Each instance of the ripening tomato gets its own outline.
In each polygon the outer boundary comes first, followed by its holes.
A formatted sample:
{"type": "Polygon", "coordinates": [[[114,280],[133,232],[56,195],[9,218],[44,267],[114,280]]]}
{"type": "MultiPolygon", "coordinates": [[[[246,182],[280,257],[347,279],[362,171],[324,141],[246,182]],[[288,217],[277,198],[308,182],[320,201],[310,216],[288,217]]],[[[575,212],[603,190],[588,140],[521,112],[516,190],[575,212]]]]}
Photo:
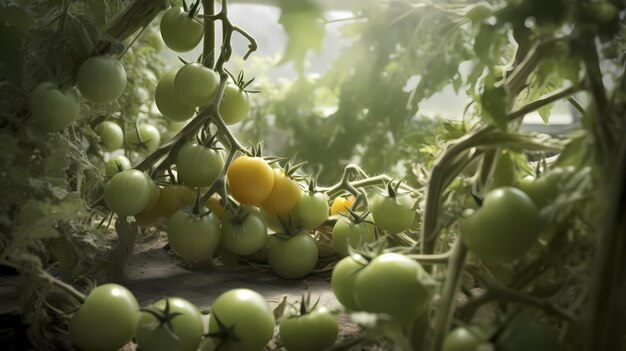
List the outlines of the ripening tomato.
{"type": "Polygon", "coordinates": [[[108,103],[117,99],[121,96],[125,89],[127,81],[126,71],[121,63],[110,55],[105,55],[88,58],[81,66],[77,75],[77,85],[79,90],[84,97],[92,102],[101,104],[108,103]]]}
{"type": "Polygon", "coordinates": [[[61,90],[52,85],[50,82],[42,82],[34,88],[30,95],[29,103],[34,121],[37,126],[43,130],[48,132],[57,131],[67,127],[73,123],[78,118],[80,106],[77,93],[73,89],[65,90],[61,90]]]}
{"type": "Polygon", "coordinates": [[[161,139],[159,130],[155,126],[148,124],[140,124],[138,129],[134,129],[130,131],[127,135],[127,144],[129,148],[134,151],[143,152],[147,153],[152,152],[157,149],[160,143],[161,139]]]}
{"type": "Polygon", "coordinates": [[[195,48],[199,43],[203,37],[204,29],[203,25],[192,17],[180,6],[174,6],[166,11],[161,19],[160,26],[161,35],[166,45],[175,52],[186,52],[195,48]]]}
{"type": "Polygon", "coordinates": [[[122,155],[118,155],[110,158],[106,163],[105,168],[105,176],[110,177],[114,176],[116,174],[131,168],[131,162],[126,156],[122,155]]]}
{"type": "Polygon", "coordinates": [[[219,85],[220,79],[219,75],[214,71],[206,67],[199,63],[189,63],[178,70],[175,77],[174,86],[178,99],[188,106],[198,107],[207,105],[211,103],[219,85]]]}
{"type": "Polygon", "coordinates": [[[308,351],[315,351],[324,350],[333,345],[338,336],[339,328],[337,317],[325,307],[321,306],[306,314],[297,316],[286,315],[280,320],[279,330],[280,338],[283,345],[287,350],[308,351]]]}
{"type": "Polygon", "coordinates": [[[155,309],[160,312],[164,313],[166,308],[166,301],[169,313],[176,314],[170,321],[171,331],[174,335],[167,330],[165,325],[160,323],[158,319],[150,313],[146,312],[142,312],[137,326],[136,339],[137,349],[144,351],[174,350],[179,351],[196,351],[200,343],[204,330],[204,325],[201,312],[195,305],[184,299],[177,297],[169,297],[155,302],[150,307],[155,309]]]}
{"type": "Polygon", "coordinates": [[[82,306],[73,315],[69,323],[69,334],[73,343],[81,349],[87,351],[106,351],[117,350],[129,342],[135,334],[136,327],[139,316],[139,306],[133,294],[123,286],[116,284],[105,284],[97,287],[90,292],[82,306]]]}
{"type": "Polygon", "coordinates": [[[150,210],[134,215],[138,225],[144,227],[149,227],[157,225],[161,220],[168,219],[177,211],[185,207],[191,206],[195,203],[196,195],[195,191],[187,186],[176,184],[170,184],[160,189],[157,203],[150,210]]]}
{"type": "Polygon", "coordinates": [[[176,164],[179,180],[188,186],[197,187],[209,187],[213,184],[220,174],[224,166],[224,160],[220,151],[214,148],[202,145],[196,142],[192,142],[185,145],[181,148],[176,158],[176,164]]]}
{"type": "Polygon", "coordinates": [[[221,235],[220,220],[212,213],[207,213],[196,215],[183,210],[179,210],[170,218],[167,224],[167,231],[168,241],[173,251],[180,256],[188,260],[195,261],[200,261],[209,258],[215,250],[220,240],[221,235]]]}
{"type": "Polygon", "coordinates": [[[121,127],[117,123],[110,121],[104,121],[96,126],[94,129],[100,137],[101,142],[103,146],[106,151],[113,151],[119,149],[123,146],[124,139],[124,135],[121,127]]]}
{"type": "Polygon", "coordinates": [[[491,191],[486,195],[480,208],[467,217],[459,221],[462,240],[471,252],[481,259],[490,263],[510,262],[520,257],[529,250],[536,241],[543,225],[537,206],[523,191],[512,187],[502,187],[491,191]]]}
{"type": "Polygon", "coordinates": [[[211,337],[214,345],[221,345],[219,351],[244,351],[263,350],[264,346],[269,342],[273,335],[275,326],[275,321],[273,313],[263,296],[252,290],[246,289],[234,289],[221,294],[215,301],[212,307],[209,323],[209,334],[215,334],[219,332],[228,333],[221,341],[219,337],[211,337]],[[217,319],[222,323],[223,329],[217,319]]]}
{"type": "Polygon", "coordinates": [[[283,279],[299,279],[304,277],[312,272],[317,264],[318,258],[318,248],[315,239],[305,231],[301,231],[287,238],[283,238],[276,235],[271,235],[268,250],[268,262],[273,272],[283,279]]]}
{"type": "Polygon", "coordinates": [[[149,204],[152,194],[153,188],[153,182],[147,174],[138,170],[130,169],[119,173],[113,176],[110,181],[105,184],[103,196],[106,204],[108,208],[120,216],[132,216],[141,212],[149,204]]]}
{"type": "Polygon", "coordinates": [[[376,257],[357,274],[354,283],[354,296],[356,304],[361,310],[374,313],[385,313],[399,322],[406,323],[414,320],[427,311],[430,302],[431,294],[428,286],[430,278],[427,273],[418,262],[406,256],[396,253],[385,253],[376,257]]]}
{"type": "Polygon", "coordinates": [[[291,214],[292,220],[296,226],[300,226],[307,229],[316,229],[326,222],[329,216],[329,202],[328,197],[325,193],[319,192],[311,192],[307,191],[301,195],[301,197],[291,214]]]}
{"type": "Polygon", "coordinates": [[[301,194],[302,192],[299,184],[288,175],[281,169],[273,169],[274,177],[273,185],[270,193],[265,200],[261,203],[261,207],[270,214],[287,215],[293,210],[300,200],[301,194]]]}
{"type": "Polygon", "coordinates": [[[222,118],[227,125],[230,125],[238,123],[242,121],[249,111],[250,105],[248,94],[241,88],[234,84],[227,84],[224,91],[222,100],[220,103],[219,112],[222,118]]]}
{"type": "Polygon", "coordinates": [[[258,157],[241,156],[234,160],[228,170],[227,174],[229,190],[230,194],[238,201],[243,204],[252,205],[260,205],[271,193],[274,181],[274,173],[272,169],[264,159],[258,157]]]}
{"type": "Polygon", "coordinates": [[[172,70],[163,76],[158,83],[155,92],[155,102],[158,109],[164,117],[171,121],[178,122],[182,122],[191,118],[195,112],[195,107],[184,104],[177,96],[174,83],[177,70],[172,70]]]}
{"type": "Polygon", "coordinates": [[[332,204],[331,207],[331,215],[344,214],[348,214],[348,209],[350,209],[356,198],[352,195],[350,195],[346,197],[340,196],[334,199],[332,204]]]}

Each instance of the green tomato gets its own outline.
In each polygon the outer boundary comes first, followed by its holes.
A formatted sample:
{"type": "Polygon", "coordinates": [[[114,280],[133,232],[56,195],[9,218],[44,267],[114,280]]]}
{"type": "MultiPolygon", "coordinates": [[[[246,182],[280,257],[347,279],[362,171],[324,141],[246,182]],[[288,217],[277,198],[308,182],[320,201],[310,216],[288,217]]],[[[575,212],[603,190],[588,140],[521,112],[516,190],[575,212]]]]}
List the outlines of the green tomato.
{"type": "Polygon", "coordinates": [[[431,294],[428,286],[429,276],[418,262],[406,256],[396,253],[385,253],[376,257],[364,268],[358,273],[354,282],[354,296],[356,304],[361,310],[373,313],[383,313],[402,323],[407,323],[416,319],[426,312],[430,302],[431,294]]]}
{"type": "Polygon", "coordinates": [[[471,329],[464,327],[458,327],[447,334],[443,344],[442,351],[479,351],[480,345],[488,344],[487,339],[479,330],[471,329]]]}
{"type": "Polygon", "coordinates": [[[117,350],[126,344],[130,342],[135,333],[137,322],[139,318],[139,306],[133,294],[123,286],[115,284],[105,284],[95,288],[90,292],[85,301],[78,311],[74,313],[69,323],[69,334],[73,343],[82,350],[89,351],[108,351],[117,350]]]}
{"type": "Polygon", "coordinates": [[[114,176],[122,171],[129,170],[131,167],[131,162],[126,156],[122,155],[117,155],[119,156],[114,156],[109,159],[106,163],[105,168],[105,176],[110,177],[114,176]]]}
{"type": "Polygon", "coordinates": [[[267,228],[277,233],[284,233],[285,229],[283,228],[283,224],[287,225],[289,229],[295,229],[297,225],[294,221],[294,217],[291,215],[282,215],[270,214],[261,208],[259,212],[262,219],[266,225],[267,228]]]}
{"type": "Polygon", "coordinates": [[[552,202],[558,195],[560,191],[559,186],[561,184],[569,178],[576,170],[572,167],[565,167],[567,168],[556,167],[546,172],[540,177],[536,179],[531,176],[527,176],[521,179],[518,184],[518,187],[530,197],[536,205],[538,209],[541,209],[552,202]]]}
{"type": "Polygon", "coordinates": [[[305,231],[301,231],[286,239],[277,237],[276,235],[271,235],[268,251],[268,262],[273,272],[283,279],[299,279],[304,277],[312,272],[317,264],[318,258],[318,248],[315,239],[305,231]]]}
{"type": "Polygon", "coordinates": [[[167,234],[169,243],[173,251],[180,256],[188,260],[195,261],[200,261],[209,258],[217,248],[221,235],[220,220],[212,213],[200,215],[196,215],[189,213],[184,210],[179,210],[170,218],[167,224],[167,234]]]}
{"type": "Polygon", "coordinates": [[[292,212],[292,221],[298,226],[308,229],[316,229],[326,222],[329,216],[329,201],[328,197],[325,193],[317,192],[303,192],[299,201],[292,212]]]}
{"type": "Polygon", "coordinates": [[[124,139],[124,135],[121,127],[117,123],[110,121],[104,121],[96,126],[94,130],[100,137],[101,142],[103,146],[106,151],[113,151],[119,149],[123,146],[124,139]]]}
{"type": "Polygon", "coordinates": [[[280,322],[279,329],[280,338],[283,345],[287,350],[302,351],[316,351],[323,350],[333,345],[338,336],[339,328],[337,317],[331,313],[328,309],[322,306],[304,315],[298,316],[289,316],[283,317],[280,322]]]}
{"type": "Polygon", "coordinates": [[[165,12],[160,23],[160,29],[163,40],[168,47],[174,51],[179,52],[186,52],[195,48],[199,43],[203,37],[204,29],[203,25],[189,16],[189,13],[185,12],[183,8],[179,6],[174,6],[165,12]]]}
{"type": "Polygon", "coordinates": [[[67,127],[73,123],[78,118],[80,106],[78,96],[74,90],[61,90],[55,87],[49,82],[42,82],[34,88],[30,95],[29,103],[35,124],[41,129],[48,132],[57,131],[67,127]]]}
{"type": "Polygon", "coordinates": [[[353,256],[349,256],[342,259],[336,264],[332,272],[331,279],[331,286],[334,294],[338,301],[349,310],[359,310],[354,297],[354,289],[355,281],[359,271],[364,268],[364,264],[359,262],[366,260],[358,254],[353,256]]]}
{"type": "Polygon", "coordinates": [[[176,74],[174,82],[175,89],[178,99],[187,105],[195,107],[200,106],[205,106],[211,103],[219,85],[220,79],[218,74],[214,71],[198,63],[188,63],[179,70],[176,74]]]}
{"type": "Polygon", "coordinates": [[[220,351],[259,351],[264,349],[265,345],[269,342],[273,335],[275,324],[274,314],[263,297],[255,291],[247,289],[234,289],[221,294],[215,301],[212,307],[212,311],[209,322],[209,334],[229,331],[233,334],[228,338],[221,340],[217,337],[211,338],[215,345],[221,345],[220,351]],[[226,330],[220,328],[217,318],[226,329],[226,330]]]}
{"type": "Polygon", "coordinates": [[[459,221],[462,240],[471,252],[484,261],[494,263],[510,262],[524,255],[536,241],[542,229],[542,221],[537,208],[531,199],[521,190],[511,187],[503,187],[490,191],[485,197],[481,207],[469,216],[459,221]]]}
{"type": "Polygon", "coordinates": [[[521,314],[516,317],[506,326],[504,331],[500,334],[495,343],[497,351],[525,351],[529,350],[536,351],[558,351],[562,349],[558,334],[556,330],[546,323],[523,314],[521,314]]]}
{"type": "MultiPolygon", "coordinates": [[[[184,299],[177,297],[166,298],[169,305],[169,312],[177,314],[171,321],[171,331],[175,334],[176,338],[169,332],[163,324],[159,324],[159,320],[153,315],[147,312],[142,312],[137,326],[136,339],[137,349],[144,351],[156,351],[165,350],[188,351],[196,351],[201,341],[202,336],[204,332],[204,325],[201,312],[195,305],[184,299]]],[[[166,307],[166,299],[161,299],[150,306],[160,311],[164,311],[166,307]]]]}
{"type": "Polygon", "coordinates": [[[132,216],[141,212],[148,204],[151,198],[153,183],[149,176],[145,173],[134,169],[130,169],[114,175],[109,182],[105,184],[103,196],[106,204],[108,208],[120,216],[132,216]]]}
{"type": "Polygon", "coordinates": [[[134,129],[130,131],[127,135],[127,144],[130,149],[134,151],[150,153],[157,149],[160,143],[161,139],[159,130],[155,126],[148,124],[140,124],[138,129],[134,129]]]}
{"type": "Polygon", "coordinates": [[[347,256],[349,254],[348,247],[358,248],[364,245],[364,244],[373,242],[376,238],[376,226],[368,222],[372,221],[371,215],[368,215],[364,222],[355,223],[352,219],[345,217],[340,217],[333,228],[332,235],[332,239],[333,245],[337,252],[343,256],[347,256]]]}
{"type": "Polygon", "coordinates": [[[390,233],[398,233],[409,228],[414,221],[416,212],[413,208],[414,202],[411,197],[406,195],[402,196],[396,196],[390,197],[378,195],[371,204],[370,210],[377,227],[390,233]]]}
{"type": "Polygon", "coordinates": [[[224,91],[222,100],[220,104],[219,111],[222,118],[227,125],[230,125],[238,123],[248,114],[250,107],[249,97],[247,93],[234,84],[227,84],[224,91]]]}
{"type": "Polygon", "coordinates": [[[222,223],[222,243],[230,252],[243,256],[252,254],[262,249],[266,244],[268,236],[267,228],[257,212],[251,212],[244,218],[239,218],[231,213],[227,212],[222,223]]]}
{"type": "Polygon", "coordinates": [[[83,96],[91,102],[101,104],[108,103],[117,99],[121,96],[125,89],[127,81],[126,71],[121,63],[110,55],[104,55],[88,58],[81,66],[77,75],[77,86],[83,96]]]}
{"type": "Polygon", "coordinates": [[[158,83],[155,92],[155,102],[157,107],[163,116],[169,120],[175,122],[182,122],[191,118],[195,112],[195,107],[184,104],[178,97],[176,92],[174,83],[177,70],[172,70],[163,76],[158,83]]]}
{"type": "Polygon", "coordinates": [[[186,185],[194,187],[210,187],[219,176],[224,166],[224,160],[221,153],[216,149],[193,142],[182,147],[177,156],[176,160],[176,164],[179,180],[186,185]]]}

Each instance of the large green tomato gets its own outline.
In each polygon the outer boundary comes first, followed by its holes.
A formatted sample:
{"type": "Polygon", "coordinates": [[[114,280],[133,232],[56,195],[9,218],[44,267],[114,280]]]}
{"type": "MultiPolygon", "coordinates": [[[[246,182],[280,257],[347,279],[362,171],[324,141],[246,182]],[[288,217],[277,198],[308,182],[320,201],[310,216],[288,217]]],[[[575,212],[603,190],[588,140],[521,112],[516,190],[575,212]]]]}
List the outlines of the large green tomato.
{"type": "Polygon", "coordinates": [[[195,215],[183,210],[178,210],[170,219],[167,224],[167,234],[169,243],[173,251],[183,258],[193,261],[200,261],[209,258],[217,248],[221,235],[220,220],[212,213],[200,215],[195,215]]]}
{"type": "Polygon", "coordinates": [[[458,327],[447,334],[443,344],[442,351],[480,351],[479,346],[486,344],[488,344],[487,338],[483,335],[475,328],[471,329],[464,327],[458,327]]]}
{"type": "Polygon", "coordinates": [[[121,127],[117,123],[110,121],[104,121],[96,126],[94,130],[100,137],[101,142],[103,146],[106,151],[113,151],[119,149],[123,146],[124,139],[124,135],[121,127]]]}
{"type": "Polygon", "coordinates": [[[74,90],[61,90],[52,85],[50,82],[43,82],[36,86],[34,90],[31,92],[29,102],[32,114],[36,125],[44,131],[57,131],[67,127],[73,123],[78,118],[80,106],[78,96],[74,90]]]}
{"type": "Polygon", "coordinates": [[[250,104],[248,94],[243,90],[234,84],[228,84],[225,88],[222,100],[220,104],[219,111],[222,118],[227,125],[230,125],[238,123],[246,116],[250,108],[250,104]]]}
{"type": "Polygon", "coordinates": [[[402,323],[406,323],[414,320],[427,311],[431,297],[429,285],[430,277],[418,262],[406,256],[396,253],[385,253],[376,257],[364,268],[358,273],[354,282],[354,296],[356,304],[361,310],[374,313],[383,313],[402,323]]]}
{"type": "Polygon", "coordinates": [[[345,217],[340,217],[333,228],[332,235],[332,240],[334,248],[343,256],[347,256],[349,253],[348,247],[358,248],[364,245],[364,244],[373,242],[376,238],[376,226],[368,222],[372,221],[371,215],[368,215],[364,221],[356,222],[352,219],[345,217]]]}
{"type": "Polygon", "coordinates": [[[336,264],[332,272],[331,279],[331,286],[334,294],[338,301],[349,310],[359,310],[354,297],[354,289],[355,281],[359,271],[364,268],[364,264],[360,262],[365,259],[357,254],[357,255],[345,257],[336,264]]]}
{"type": "Polygon", "coordinates": [[[299,279],[304,277],[312,272],[317,264],[318,258],[318,248],[315,239],[305,231],[301,231],[286,239],[273,235],[271,237],[268,252],[268,262],[272,270],[280,277],[286,279],[299,279]]]}
{"type": "Polygon", "coordinates": [[[105,284],[95,288],[90,292],[85,301],[78,311],[74,313],[69,323],[69,335],[74,344],[82,350],[89,351],[112,351],[117,350],[129,342],[135,334],[136,327],[139,316],[139,306],[133,294],[123,286],[115,284],[105,284]]]}
{"type": "Polygon", "coordinates": [[[329,201],[328,197],[325,193],[317,192],[304,192],[301,196],[299,201],[292,212],[291,218],[295,225],[308,229],[316,229],[326,222],[329,216],[329,201]]]}
{"type": "Polygon", "coordinates": [[[163,116],[167,118],[168,120],[176,122],[182,122],[191,118],[195,112],[195,107],[184,104],[178,97],[175,89],[174,82],[177,70],[172,70],[163,76],[158,83],[155,92],[155,102],[157,107],[163,116]]]}
{"type": "Polygon", "coordinates": [[[280,338],[283,345],[287,350],[302,351],[316,351],[323,350],[333,345],[339,333],[339,327],[337,317],[331,313],[328,309],[322,306],[315,309],[307,314],[298,316],[285,316],[281,319],[279,327],[280,338]]]}
{"type": "Polygon", "coordinates": [[[87,99],[92,102],[101,104],[108,103],[117,99],[121,96],[125,89],[127,81],[126,71],[121,63],[110,55],[105,55],[88,58],[81,66],[77,75],[77,85],[82,95],[87,99]]]}
{"type": "Polygon", "coordinates": [[[537,207],[529,197],[521,190],[511,187],[503,187],[491,191],[486,195],[481,207],[469,216],[459,221],[462,240],[471,252],[484,261],[493,263],[504,262],[510,262],[524,255],[536,241],[543,225],[537,207]]]}
{"type": "Polygon", "coordinates": [[[131,167],[131,162],[126,156],[122,155],[118,155],[110,158],[106,163],[105,168],[105,176],[111,177],[122,171],[129,170],[131,167]]]}
{"type": "Polygon", "coordinates": [[[159,130],[155,126],[148,124],[140,124],[138,129],[134,129],[130,131],[127,135],[127,144],[131,150],[141,152],[148,153],[152,152],[157,149],[160,143],[161,139],[159,130]]]}
{"type": "Polygon", "coordinates": [[[220,79],[218,74],[214,71],[198,63],[188,63],[179,70],[175,76],[174,85],[177,96],[184,104],[195,107],[207,105],[211,103],[219,85],[220,79]]]}
{"type": "Polygon", "coordinates": [[[407,195],[390,197],[377,195],[372,202],[370,208],[374,221],[379,228],[390,233],[398,233],[410,227],[414,220],[416,212],[413,208],[414,202],[411,197],[407,195]]]}
{"type": "Polygon", "coordinates": [[[559,195],[559,185],[572,175],[576,170],[572,167],[567,167],[565,168],[557,167],[546,172],[540,177],[536,179],[532,176],[528,176],[520,180],[517,186],[530,197],[536,205],[538,209],[541,209],[552,202],[559,195]]]}
{"type": "MultiPolygon", "coordinates": [[[[204,332],[204,325],[201,312],[195,305],[184,299],[177,297],[167,298],[169,311],[167,312],[178,314],[171,319],[171,331],[175,334],[176,338],[169,332],[163,324],[159,324],[159,320],[153,315],[147,312],[142,312],[137,326],[136,339],[138,350],[147,351],[174,350],[179,351],[196,351],[201,341],[201,338],[204,332]]],[[[158,311],[164,312],[166,307],[166,299],[161,299],[150,306],[154,308],[158,311]]]]}
{"type": "Polygon", "coordinates": [[[203,36],[204,28],[202,24],[194,19],[180,6],[174,6],[165,12],[160,23],[160,29],[163,40],[169,48],[177,52],[186,52],[195,48],[199,43],[203,36]]]}
{"type": "Polygon", "coordinates": [[[219,150],[193,142],[182,147],[177,156],[176,160],[176,164],[179,180],[188,186],[197,187],[210,187],[218,177],[224,166],[224,160],[219,150]]]}
{"type": "Polygon", "coordinates": [[[153,182],[147,174],[138,170],[130,169],[114,175],[109,182],[106,183],[104,189],[104,200],[108,208],[120,216],[132,216],[139,213],[144,210],[150,201],[153,190],[153,182]]]}
{"type": "Polygon", "coordinates": [[[273,313],[263,296],[254,291],[247,289],[234,289],[221,294],[214,302],[209,322],[209,334],[220,332],[229,332],[233,334],[223,340],[216,337],[212,338],[214,345],[221,345],[220,351],[261,351],[273,336],[275,321],[273,313]],[[217,320],[221,322],[223,330],[217,320]]]}
{"type": "Polygon", "coordinates": [[[236,216],[231,213],[227,212],[222,223],[222,244],[230,251],[238,255],[244,256],[252,254],[262,249],[266,244],[268,236],[267,228],[265,224],[258,213],[253,211],[243,218],[236,216]]]}

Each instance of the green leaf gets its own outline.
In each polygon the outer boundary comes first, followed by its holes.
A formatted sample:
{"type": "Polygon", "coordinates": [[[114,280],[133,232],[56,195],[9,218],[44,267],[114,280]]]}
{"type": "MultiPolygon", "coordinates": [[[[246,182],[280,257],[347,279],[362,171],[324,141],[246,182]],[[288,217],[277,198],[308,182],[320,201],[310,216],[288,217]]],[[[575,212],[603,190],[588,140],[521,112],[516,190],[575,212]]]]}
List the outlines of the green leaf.
{"type": "Polygon", "coordinates": [[[504,86],[494,87],[496,86],[485,84],[484,90],[480,97],[480,102],[482,109],[484,119],[491,124],[493,124],[502,129],[506,130],[508,120],[506,114],[507,96],[507,92],[504,86]]]}
{"type": "Polygon", "coordinates": [[[315,3],[309,0],[296,2],[283,0],[281,3],[282,10],[279,22],[283,27],[288,37],[286,48],[282,58],[279,64],[283,64],[288,62],[293,61],[297,71],[301,74],[304,72],[304,64],[307,52],[311,50],[318,51],[321,49],[325,33],[325,27],[322,16],[323,12],[315,3]]]}
{"type": "Polygon", "coordinates": [[[23,70],[23,51],[24,35],[18,28],[0,22],[0,42],[2,46],[0,50],[0,81],[5,80],[9,81],[15,86],[21,86],[23,70]]]}
{"type": "MultiPolygon", "coordinates": [[[[494,61],[492,57],[491,47],[494,42],[497,35],[497,29],[495,25],[483,24],[479,26],[479,31],[474,41],[473,47],[476,54],[479,59],[483,62],[488,65],[492,65],[494,61]]],[[[496,56],[495,59],[499,59],[496,56]]]]}

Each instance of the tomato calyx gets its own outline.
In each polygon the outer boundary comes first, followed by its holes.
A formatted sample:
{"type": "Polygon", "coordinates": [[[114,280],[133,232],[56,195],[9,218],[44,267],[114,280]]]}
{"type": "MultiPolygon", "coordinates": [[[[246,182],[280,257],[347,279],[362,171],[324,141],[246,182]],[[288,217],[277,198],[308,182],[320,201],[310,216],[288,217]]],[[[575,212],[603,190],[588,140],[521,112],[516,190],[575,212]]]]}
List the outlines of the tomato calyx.
{"type": "Polygon", "coordinates": [[[295,181],[302,181],[307,179],[307,177],[306,176],[296,175],[296,172],[303,166],[307,164],[307,161],[299,162],[301,163],[294,164],[296,156],[297,155],[293,155],[285,164],[282,168],[283,171],[285,175],[295,181]]]}
{"type": "Polygon", "coordinates": [[[236,208],[230,207],[228,211],[231,216],[229,219],[230,222],[240,225],[244,223],[244,222],[252,212],[253,211],[251,207],[242,205],[236,208]]]}
{"type": "Polygon", "coordinates": [[[169,298],[165,297],[165,305],[163,309],[152,306],[145,307],[140,309],[140,311],[148,313],[152,315],[156,320],[153,324],[148,326],[151,330],[155,330],[159,328],[165,328],[166,332],[175,340],[180,340],[180,338],[175,332],[171,323],[174,318],[184,314],[178,312],[174,312],[170,311],[169,298]]]}
{"type": "Polygon", "coordinates": [[[183,0],[182,3],[184,11],[185,12],[186,12],[188,17],[193,19],[194,15],[198,12],[200,3],[201,0],[197,0],[192,4],[191,8],[188,7],[185,0],[183,0]]]}
{"type": "Polygon", "coordinates": [[[224,148],[218,145],[218,137],[217,133],[213,134],[210,132],[208,128],[203,128],[200,132],[196,137],[198,144],[203,146],[217,151],[218,150],[226,151],[224,148]]]}
{"type": "Polygon", "coordinates": [[[242,340],[238,337],[235,334],[236,323],[234,323],[230,326],[226,326],[225,324],[218,316],[215,312],[212,312],[218,327],[218,331],[211,333],[203,334],[203,337],[208,338],[215,338],[220,339],[214,350],[217,351],[221,350],[229,342],[241,342],[242,340]]]}
{"type": "Polygon", "coordinates": [[[401,196],[407,195],[412,193],[409,191],[401,192],[400,187],[403,179],[399,179],[396,183],[394,178],[389,181],[390,182],[385,182],[386,193],[377,191],[380,196],[392,199],[394,203],[398,204],[397,198],[401,196]]]}
{"type": "Polygon", "coordinates": [[[309,314],[317,307],[320,301],[320,295],[312,305],[311,303],[311,294],[309,290],[306,295],[303,294],[298,308],[296,308],[295,304],[290,304],[294,311],[298,311],[296,315],[292,315],[288,318],[295,318],[309,314]]]}
{"type": "Polygon", "coordinates": [[[236,78],[230,71],[229,71],[225,69],[225,71],[231,78],[237,87],[242,91],[246,93],[259,93],[262,91],[260,90],[255,90],[245,89],[252,84],[255,79],[253,76],[253,78],[249,80],[245,80],[243,71],[240,71],[236,78]]]}

